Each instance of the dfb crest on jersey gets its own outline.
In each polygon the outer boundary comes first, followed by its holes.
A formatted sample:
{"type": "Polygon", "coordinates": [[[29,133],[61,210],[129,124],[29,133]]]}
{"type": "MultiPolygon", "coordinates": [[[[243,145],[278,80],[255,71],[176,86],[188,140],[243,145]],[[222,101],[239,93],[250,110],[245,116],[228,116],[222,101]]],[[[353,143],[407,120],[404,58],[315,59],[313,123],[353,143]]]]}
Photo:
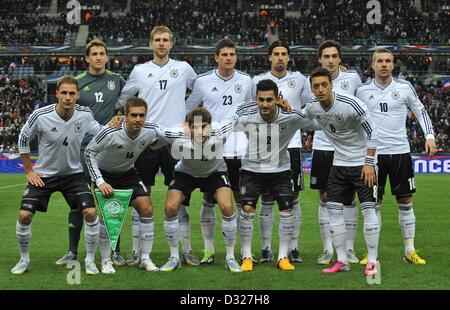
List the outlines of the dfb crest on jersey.
{"type": "Polygon", "coordinates": [[[144,149],[146,146],[145,139],[141,139],[139,142],[139,147],[140,149],[144,149]]]}
{"type": "Polygon", "coordinates": [[[178,76],[178,70],[176,69],[171,69],[170,72],[170,76],[173,78],[177,78],[178,76]]]}
{"type": "Polygon", "coordinates": [[[285,121],[284,123],[280,123],[279,127],[279,131],[281,135],[282,134],[286,132],[288,128],[288,125],[285,121]]]}
{"type": "Polygon", "coordinates": [[[342,124],[344,122],[344,118],[343,114],[339,113],[336,113],[335,116],[336,122],[340,124],[342,124]]]}
{"type": "Polygon", "coordinates": [[[287,81],[288,87],[293,88],[297,87],[296,86],[295,80],[291,79],[290,79],[287,81]]]}
{"type": "Polygon", "coordinates": [[[111,80],[107,82],[107,88],[112,91],[115,90],[115,82],[112,80],[111,80]]]}
{"type": "Polygon", "coordinates": [[[344,90],[348,90],[349,88],[349,84],[348,80],[345,80],[341,81],[341,88],[344,90]]]}
{"type": "Polygon", "coordinates": [[[82,123],[81,121],[79,122],[74,123],[74,130],[76,133],[80,133],[82,129],[82,123]]]}
{"type": "Polygon", "coordinates": [[[400,98],[400,94],[399,90],[393,90],[391,95],[392,99],[397,100],[400,98]]]}
{"type": "Polygon", "coordinates": [[[242,91],[242,85],[240,84],[235,84],[234,89],[236,93],[240,94],[242,91]]]}
{"type": "Polygon", "coordinates": [[[313,176],[312,178],[311,176],[311,181],[309,182],[313,185],[317,184],[317,177],[313,176]]]}
{"type": "Polygon", "coordinates": [[[245,195],[247,192],[246,188],[247,187],[243,186],[240,188],[240,193],[241,195],[245,195]]]}

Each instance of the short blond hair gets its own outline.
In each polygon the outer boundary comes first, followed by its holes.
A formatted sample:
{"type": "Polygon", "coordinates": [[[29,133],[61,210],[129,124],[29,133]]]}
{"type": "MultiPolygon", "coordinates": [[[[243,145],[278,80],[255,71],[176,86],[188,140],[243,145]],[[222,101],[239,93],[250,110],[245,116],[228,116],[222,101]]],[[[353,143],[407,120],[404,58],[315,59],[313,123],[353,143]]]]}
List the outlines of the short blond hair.
{"type": "Polygon", "coordinates": [[[107,53],[108,55],[107,47],[105,43],[102,40],[98,39],[93,39],[86,45],[85,52],[86,56],[89,56],[90,50],[91,48],[95,46],[99,46],[104,47],[106,55],[107,53]]]}
{"type": "Polygon", "coordinates": [[[375,50],[372,56],[372,63],[374,63],[376,59],[376,57],[378,54],[385,53],[390,54],[392,58],[392,60],[394,60],[394,56],[392,52],[389,50],[385,48],[381,48],[376,50],[375,50]]]}
{"type": "Polygon", "coordinates": [[[72,76],[68,75],[64,76],[57,80],[56,90],[60,90],[59,89],[62,84],[71,84],[76,86],[77,90],[78,90],[79,85],[78,80],[73,77],[74,76],[72,76]]]}
{"type": "Polygon", "coordinates": [[[168,33],[171,41],[173,41],[173,32],[166,26],[155,26],[152,30],[150,34],[150,41],[153,41],[154,37],[157,33],[168,33]]]}

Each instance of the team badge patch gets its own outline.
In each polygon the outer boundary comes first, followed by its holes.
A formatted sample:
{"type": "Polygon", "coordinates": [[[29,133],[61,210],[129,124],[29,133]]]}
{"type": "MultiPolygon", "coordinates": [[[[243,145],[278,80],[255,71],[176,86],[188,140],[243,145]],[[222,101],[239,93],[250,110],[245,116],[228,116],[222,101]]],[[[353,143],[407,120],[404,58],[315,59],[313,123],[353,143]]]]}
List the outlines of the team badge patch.
{"type": "Polygon", "coordinates": [[[349,88],[349,82],[347,80],[343,80],[342,82],[341,80],[341,88],[344,90],[348,90],[349,88]]]}
{"type": "Polygon", "coordinates": [[[106,205],[107,210],[113,215],[117,215],[120,211],[121,207],[121,204],[119,200],[114,199],[109,201],[108,201],[106,205]]]}
{"type": "Polygon", "coordinates": [[[245,195],[247,191],[246,192],[246,187],[244,186],[243,185],[240,189],[240,193],[241,195],[245,195]]]}
{"type": "Polygon", "coordinates": [[[310,183],[313,185],[317,184],[317,177],[311,177],[310,183]]]}
{"type": "Polygon", "coordinates": [[[342,124],[344,122],[344,118],[343,114],[339,113],[336,113],[335,116],[336,122],[340,124],[342,124]]]}
{"type": "Polygon", "coordinates": [[[295,80],[291,79],[290,79],[287,81],[288,87],[293,88],[297,87],[296,86],[295,80]]]}
{"type": "Polygon", "coordinates": [[[177,78],[178,76],[178,70],[176,69],[171,69],[170,72],[170,76],[173,78],[177,78]]]}
{"type": "Polygon", "coordinates": [[[111,80],[107,82],[107,88],[112,91],[115,90],[115,82],[112,80],[111,80]]]}
{"type": "Polygon", "coordinates": [[[397,100],[400,98],[400,92],[398,90],[394,90],[391,95],[392,99],[397,100]]]}
{"type": "Polygon", "coordinates": [[[279,127],[279,131],[281,135],[282,134],[286,132],[288,128],[288,124],[286,123],[280,123],[279,127]]]}
{"type": "Polygon", "coordinates": [[[139,141],[139,145],[140,149],[144,149],[146,145],[145,140],[146,139],[142,139],[139,141]]]}
{"type": "Polygon", "coordinates": [[[80,133],[82,129],[82,122],[77,122],[75,123],[74,124],[74,130],[76,133],[80,133]]]}
{"type": "Polygon", "coordinates": [[[236,93],[240,94],[242,91],[242,86],[239,84],[235,84],[234,89],[236,93]]]}

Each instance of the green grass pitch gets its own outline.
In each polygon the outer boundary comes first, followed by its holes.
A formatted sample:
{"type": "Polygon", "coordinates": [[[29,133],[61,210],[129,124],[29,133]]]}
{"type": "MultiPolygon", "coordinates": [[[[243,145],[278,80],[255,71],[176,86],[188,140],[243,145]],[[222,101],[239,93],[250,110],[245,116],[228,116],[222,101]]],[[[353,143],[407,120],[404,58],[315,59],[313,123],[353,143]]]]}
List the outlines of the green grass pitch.
{"type": "MultiPolygon", "coordinates": [[[[246,289],[255,290],[343,289],[450,289],[449,254],[450,219],[449,202],[450,177],[443,175],[416,175],[418,190],[414,197],[414,207],[417,220],[416,235],[416,247],[429,264],[423,266],[411,265],[403,262],[403,243],[398,221],[398,210],[391,195],[386,195],[382,210],[382,229],[380,241],[381,285],[368,285],[363,275],[363,266],[353,264],[351,272],[332,275],[321,274],[322,266],[315,265],[315,259],[321,251],[320,235],[317,221],[318,193],[309,189],[301,193],[303,221],[300,242],[300,251],[304,262],[291,272],[280,272],[273,263],[256,265],[254,271],[249,273],[233,274],[224,268],[224,249],[220,221],[216,226],[215,242],[216,260],[215,265],[194,267],[184,265],[181,269],[168,273],[145,273],[135,266],[117,267],[115,275],[86,276],[82,265],[81,285],[69,285],[66,280],[68,269],[53,264],[68,249],[67,220],[68,207],[59,192],[52,197],[47,214],[41,213],[34,217],[31,247],[31,271],[21,276],[10,275],[10,270],[19,258],[15,235],[15,223],[19,208],[20,197],[24,188],[25,176],[17,174],[0,174],[0,182],[0,289],[143,289],[178,290],[206,289],[233,290],[246,289]]],[[[162,265],[169,256],[168,246],[163,231],[163,208],[166,192],[160,175],[151,197],[155,207],[155,240],[151,257],[158,266],[162,265]]],[[[199,257],[202,253],[203,243],[199,224],[200,192],[195,192],[192,197],[190,210],[193,250],[199,257]]],[[[123,230],[121,248],[125,256],[131,249],[131,221],[129,210],[123,230]]],[[[358,235],[355,248],[359,258],[366,251],[361,230],[362,219],[360,214],[358,235]]],[[[257,218],[255,218],[253,248],[256,258],[260,256],[260,240],[257,218]]],[[[276,219],[273,234],[273,247],[276,253],[278,247],[278,232],[276,219]]],[[[79,247],[82,259],[85,254],[83,236],[79,247]]],[[[238,258],[240,244],[238,240],[235,252],[238,258]]],[[[218,220],[220,212],[217,207],[216,212],[218,220]]]]}

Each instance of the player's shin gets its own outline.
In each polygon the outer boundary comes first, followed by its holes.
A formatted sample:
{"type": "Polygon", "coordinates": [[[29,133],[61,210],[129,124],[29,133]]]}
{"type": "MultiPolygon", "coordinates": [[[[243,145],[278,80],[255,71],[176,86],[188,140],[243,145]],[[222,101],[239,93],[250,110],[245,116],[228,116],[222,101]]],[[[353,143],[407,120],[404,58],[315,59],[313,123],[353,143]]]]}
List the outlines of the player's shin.
{"type": "Polygon", "coordinates": [[[152,250],[154,237],[154,226],[153,217],[140,217],[139,229],[140,239],[141,261],[148,259],[152,250]]]}
{"type": "Polygon", "coordinates": [[[331,256],[334,253],[330,229],[330,224],[327,206],[326,202],[320,202],[318,217],[319,217],[319,223],[324,252],[327,251],[331,256]]]}
{"type": "Polygon", "coordinates": [[[21,224],[18,220],[16,223],[16,237],[18,244],[19,252],[22,260],[29,262],[30,260],[29,252],[32,234],[31,227],[31,223],[27,225],[23,224],[21,224]]]}
{"type": "Polygon", "coordinates": [[[85,228],[86,250],[86,257],[85,261],[88,262],[93,262],[95,259],[95,254],[97,247],[97,246],[99,239],[99,233],[100,229],[99,220],[97,216],[94,221],[90,222],[89,223],[86,219],[85,222],[85,228]]]}
{"type": "Polygon", "coordinates": [[[293,202],[293,212],[294,224],[294,228],[291,241],[290,240],[289,250],[294,250],[298,249],[298,243],[299,237],[301,230],[302,219],[302,215],[300,203],[300,199],[296,198],[293,202]]]}
{"type": "Polygon", "coordinates": [[[349,205],[345,205],[343,213],[346,226],[347,233],[346,242],[346,250],[354,253],[354,244],[356,237],[357,226],[358,220],[358,210],[356,207],[356,200],[353,200],[352,204],[348,206],[349,205]]]}
{"type": "Polygon", "coordinates": [[[242,250],[241,250],[243,259],[244,258],[252,258],[251,249],[252,240],[253,232],[253,221],[255,214],[256,213],[252,212],[247,213],[242,210],[240,214],[239,229],[241,242],[241,246],[242,250]]]}
{"type": "Polygon", "coordinates": [[[416,220],[413,209],[412,203],[406,204],[399,204],[399,223],[402,231],[405,247],[405,255],[411,252],[415,251],[414,245],[415,231],[415,226],[416,220]]]}
{"type": "Polygon", "coordinates": [[[83,225],[83,216],[81,210],[75,209],[70,211],[68,215],[68,222],[69,244],[69,251],[72,253],[77,254],[78,252],[78,246],[80,238],[83,225]]]}
{"type": "Polygon", "coordinates": [[[180,234],[181,244],[183,253],[186,253],[192,250],[190,242],[190,222],[189,218],[188,207],[182,204],[178,210],[178,218],[180,234]]]}
{"type": "Polygon", "coordinates": [[[375,212],[374,203],[370,202],[366,202],[361,204],[362,213],[364,218],[364,236],[368,251],[368,262],[376,262],[378,258],[378,251],[379,235],[380,233],[378,220],[375,212]]]}
{"type": "Polygon", "coordinates": [[[133,250],[131,250],[135,253],[140,253],[140,217],[138,211],[134,208],[132,208],[132,213],[131,217],[132,221],[132,238],[133,250]]]}
{"type": "Polygon", "coordinates": [[[331,202],[327,202],[327,209],[329,217],[330,225],[330,231],[333,245],[336,251],[338,260],[347,265],[347,257],[345,249],[346,241],[346,230],[345,223],[343,215],[343,204],[339,203],[331,202]]]}
{"type": "Polygon", "coordinates": [[[224,238],[224,242],[226,250],[226,260],[232,259],[236,258],[234,256],[234,250],[236,239],[237,228],[236,219],[236,213],[232,214],[234,215],[228,216],[222,215],[222,231],[224,238]]]}
{"type": "Polygon", "coordinates": [[[278,260],[283,258],[287,258],[289,245],[290,245],[292,237],[294,233],[295,220],[294,218],[293,211],[280,211],[279,216],[280,216],[279,229],[279,245],[278,260]]]}
{"type": "Polygon", "coordinates": [[[210,203],[204,200],[203,200],[201,209],[200,214],[200,221],[202,234],[204,242],[204,250],[214,253],[214,247],[213,242],[215,227],[216,220],[215,219],[215,212],[214,203],[210,203]]]}
{"type": "Polygon", "coordinates": [[[274,205],[274,201],[261,201],[261,208],[259,214],[259,223],[262,240],[263,241],[262,245],[262,249],[267,249],[271,250],[271,241],[272,233],[274,222],[274,213],[273,209],[274,205]]]}
{"type": "Polygon", "coordinates": [[[164,229],[169,246],[170,250],[170,256],[173,257],[177,258],[179,261],[179,255],[178,244],[180,236],[180,227],[178,219],[178,216],[177,216],[169,218],[165,217],[164,220],[164,229]]]}

